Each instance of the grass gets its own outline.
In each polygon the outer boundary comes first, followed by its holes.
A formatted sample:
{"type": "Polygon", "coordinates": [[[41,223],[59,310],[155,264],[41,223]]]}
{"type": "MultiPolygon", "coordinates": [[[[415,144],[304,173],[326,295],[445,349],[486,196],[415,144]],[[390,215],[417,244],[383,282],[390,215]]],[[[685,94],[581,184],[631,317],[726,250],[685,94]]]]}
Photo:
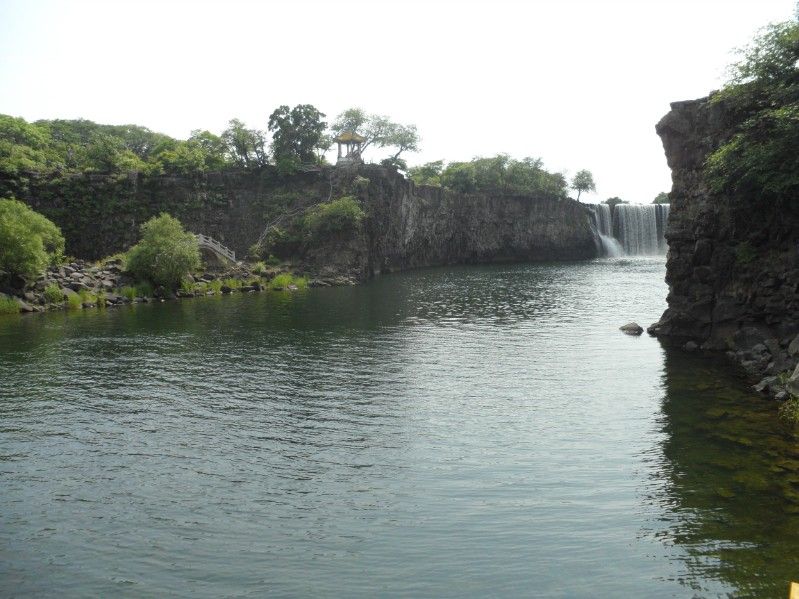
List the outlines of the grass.
{"type": "Polygon", "coordinates": [[[264,261],[259,261],[254,264],[251,270],[254,274],[261,275],[266,271],[267,267],[267,266],[264,261]]]}
{"type": "Polygon", "coordinates": [[[95,304],[97,301],[97,296],[89,291],[82,288],[78,293],[78,294],[82,303],[88,303],[95,304]]]}
{"type": "Polygon", "coordinates": [[[131,301],[137,297],[136,293],[136,288],[129,286],[123,286],[119,291],[119,295],[124,297],[131,301]]]}
{"type": "Polygon", "coordinates": [[[305,290],[308,286],[308,279],[304,277],[295,277],[289,273],[281,273],[272,279],[269,284],[269,288],[273,290],[288,290],[289,286],[294,286],[299,290],[305,290]]]}
{"type": "Polygon", "coordinates": [[[19,313],[20,309],[19,305],[16,300],[12,298],[4,297],[0,297],[0,314],[15,314],[19,313]]]}
{"type": "Polygon", "coordinates": [[[46,302],[51,303],[60,303],[64,301],[64,295],[59,286],[55,283],[50,283],[44,290],[43,294],[46,302]]]}
{"type": "Polygon", "coordinates": [[[146,282],[141,282],[136,284],[135,288],[138,297],[148,298],[153,296],[153,289],[152,285],[146,282]]]}
{"type": "Polygon", "coordinates": [[[799,424],[799,397],[792,395],[787,400],[782,403],[778,410],[779,417],[783,420],[793,425],[799,424]]]}
{"type": "Polygon", "coordinates": [[[223,285],[222,281],[218,280],[212,280],[207,283],[207,286],[209,290],[215,292],[213,293],[218,293],[220,292],[223,285]]]}
{"type": "Polygon", "coordinates": [[[195,284],[192,282],[185,279],[181,281],[180,291],[188,294],[192,294],[195,292],[196,288],[195,284]]]}
{"type": "Polygon", "coordinates": [[[228,287],[232,289],[238,289],[243,285],[242,281],[233,278],[229,278],[222,281],[222,285],[228,287]]]}
{"type": "Polygon", "coordinates": [[[70,294],[67,298],[67,307],[71,310],[81,309],[83,302],[80,295],[76,294],[70,294]]]}

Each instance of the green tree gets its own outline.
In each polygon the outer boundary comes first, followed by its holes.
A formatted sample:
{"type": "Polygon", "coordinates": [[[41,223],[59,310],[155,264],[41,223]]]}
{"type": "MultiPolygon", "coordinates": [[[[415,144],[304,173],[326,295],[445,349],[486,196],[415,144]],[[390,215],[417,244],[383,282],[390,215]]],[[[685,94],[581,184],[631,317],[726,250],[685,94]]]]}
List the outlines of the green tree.
{"type": "Polygon", "coordinates": [[[438,160],[408,169],[408,175],[417,185],[428,185],[437,186],[441,185],[441,177],[444,166],[444,160],[438,160]]]}
{"type": "Polygon", "coordinates": [[[579,170],[572,179],[571,187],[578,192],[577,200],[579,201],[580,196],[582,192],[596,191],[595,183],[591,172],[587,170],[579,170]]]}
{"type": "Polygon", "coordinates": [[[442,185],[463,193],[467,193],[474,192],[477,187],[477,182],[474,164],[467,162],[454,162],[447,165],[441,175],[441,181],[442,185]]]}
{"type": "Polygon", "coordinates": [[[326,116],[310,104],[302,104],[290,109],[287,105],[282,105],[269,116],[268,129],[273,133],[272,152],[275,162],[287,159],[302,163],[315,162],[317,149],[327,125],[322,119],[326,116]]]}
{"type": "Polygon", "coordinates": [[[372,145],[379,148],[391,147],[397,151],[389,159],[396,163],[402,152],[419,150],[419,138],[417,129],[415,125],[404,125],[391,121],[388,117],[374,114],[367,114],[362,108],[351,108],[340,114],[331,126],[331,130],[337,135],[346,132],[356,133],[365,139],[361,146],[362,153],[372,145]]]}
{"type": "Polygon", "coordinates": [[[799,71],[799,20],[770,25],[762,30],[751,44],[741,51],[742,59],[731,67],[729,82],[721,91],[711,97],[711,101],[724,104],[732,118],[733,130],[729,138],[709,156],[706,165],[707,180],[714,191],[731,193],[742,192],[753,198],[780,205],[799,197],[799,71]]]}
{"type": "Polygon", "coordinates": [[[190,272],[199,268],[201,263],[197,237],[191,233],[185,231],[179,221],[165,212],[157,217],[153,217],[141,226],[141,240],[127,252],[127,269],[133,276],[173,290],[177,288],[190,272]]]}
{"type": "Polygon", "coordinates": [[[652,203],[655,204],[668,204],[671,202],[670,201],[668,193],[664,192],[660,192],[655,198],[652,203]]]}
{"type": "Polygon", "coordinates": [[[31,209],[21,202],[14,199],[1,199],[0,204],[0,271],[0,275],[32,278],[41,273],[48,265],[56,262],[62,257],[64,250],[64,239],[59,228],[47,218],[31,209]]]}
{"type": "Polygon", "coordinates": [[[228,122],[228,128],[223,132],[221,137],[227,148],[228,154],[233,163],[240,167],[249,168],[267,165],[266,143],[263,132],[255,129],[248,129],[244,123],[236,118],[228,122]]]}

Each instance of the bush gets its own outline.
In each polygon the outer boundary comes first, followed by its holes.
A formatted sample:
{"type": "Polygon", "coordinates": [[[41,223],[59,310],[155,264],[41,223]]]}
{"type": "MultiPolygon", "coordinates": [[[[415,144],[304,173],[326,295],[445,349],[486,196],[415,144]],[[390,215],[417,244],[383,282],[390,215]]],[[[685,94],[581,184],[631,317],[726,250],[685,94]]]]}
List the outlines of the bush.
{"type": "Polygon", "coordinates": [[[68,308],[72,310],[74,309],[78,309],[82,308],[83,301],[79,295],[75,294],[70,294],[67,298],[67,304],[68,308]]]}
{"type": "Polygon", "coordinates": [[[308,280],[304,277],[295,277],[289,273],[280,273],[270,281],[269,286],[272,290],[286,290],[293,285],[299,290],[307,289],[308,285],[308,280]]]}
{"type": "Polygon", "coordinates": [[[44,270],[48,265],[56,262],[64,255],[64,239],[59,228],[44,216],[34,211],[21,202],[13,199],[0,200],[0,271],[26,278],[34,277],[44,270]]]}
{"type": "Polygon", "coordinates": [[[194,235],[185,231],[179,221],[165,213],[142,224],[141,228],[142,236],[141,241],[128,251],[127,258],[127,270],[135,276],[172,290],[176,289],[190,272],[199,268],[201,264],[198,242],[194,235]]]}
{"type": "Polygon", "coordinates": [[[0,314],[16,314],[20,312],[20,307],[16,300],[12,298],[6,297],[0,297],[0,314]]]}
{"type": "Polygon", "coordinates": [[[345,196],[339,199],[317,205],[306,211],[303,221],[303,227],[306,233],[312,237],[352,230],[358,226],[366,214],[357,201],[352,196],[345,196]]]}
{"type": "Polygon", "coordinates": [[[51,303],[60,303],[64,301],[64,295],[61,289],[58,284],[54,283],[50,283],[44,290],[43,294],[46,302],[51,303]]]}
{"type": "Polygon", "coordinates": [[[130,286],[125,286],[119,290],[119,295],[131,301],[137,297],[137,293],[135,288],[130,286]]]}
{"type": "Polygon", "coordinates": [[[778,410],[779,417],[788,423],[794,425],[799,424],[799,398],[795,396],[792,396],[782,403],[778,410]]]}

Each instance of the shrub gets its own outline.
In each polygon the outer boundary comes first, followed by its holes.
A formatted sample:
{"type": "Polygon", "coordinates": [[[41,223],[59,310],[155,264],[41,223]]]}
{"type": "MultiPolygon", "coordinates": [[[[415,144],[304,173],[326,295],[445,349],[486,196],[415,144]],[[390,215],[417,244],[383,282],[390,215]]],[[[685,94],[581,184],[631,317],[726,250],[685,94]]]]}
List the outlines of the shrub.
{"type": "Polygon", "coordinates": [[[209,281],[207,285],[209,290],[215,292],[213,293],[218,293],[220,292],[223,285],[222,281],[218,280],[211,280],[213,281],[209,281]]]}
{"type": "Polygon", "coordinates": [[[355,229],[359,225],[365,214],[358,202],[352,196],[345,196],[338,199],[315,206],[306,211],[303,221],[303,226],[307,234],[312,237],[355,229]]]}
{"type": "Polygon", "coordinates": [[[20,307],[16,300],[12,298],[8,297],[0,297],[0,314],[16,314],[20,312],[20,307]]]}
{"type": "Polygon", "coordinates": [[[64,301],[64,295],[61,289],[58,284],[54,283],[50,283],[44,290],[43,294],[46,302],[51,303],[60,303],[64,301]]]}
{"type": "Polygon", "coordinates": [[[59,228],[44,216],[34,211],[21,202],[13,199],[2,199],[0,203],[0,271],[26,278],[32,278],[45,269],[48,264],[56,263],[63,255],[64,247],[64,239],[59,228]]]}
{"type": "Polygon", "coordinates": [[[277,257],[271,254],[270,254],[266,260],[266,264],[270,266],[277,266],[281,264],[281,260],[277,257]]]}
{"type": "Polygon", "coordinates": [[[136,285],[135,289],[137,297],[153,297],[154,293],[153,287],[149,283],[145,282],[141,282],[136,285]]]}
{"type": "Polygon", "coordinates": [[[795,424],[799,424],[799,397],[791,396],[790,398],[783,402],[778,411],[779,417],[788,423],[795,425],[795,424]]]}
{"type": "Polygon", "coordinates": [[[82,288],[78,293],[80,299],[82,303],[96,303],[97,299],[96,295],[82,288]]]}
{"type": "Polygon", "coordinates": [[[259,261],[253,265],[252,272],[255,274],[260,275],[264,273],[266,269],[266,265],[263,261],[259,261]]]}
{"type": "Polygon", "coordinates": [[[195,284],[187,279],[181,280],[180,289],[181,291],[189,294],[194,293],[195,289],[195,284]]]}
{"type": "Polygon", "coordinates": [[[127,258],[127,270],[135,276],[172,290],[176,289],[188,273],[199,268],[201,264],[198,243],[194,235],[185,231],[179,221],[165,213],[142,224],[141,228],[142,236],[141,241],[128,251],[127,258]]]}

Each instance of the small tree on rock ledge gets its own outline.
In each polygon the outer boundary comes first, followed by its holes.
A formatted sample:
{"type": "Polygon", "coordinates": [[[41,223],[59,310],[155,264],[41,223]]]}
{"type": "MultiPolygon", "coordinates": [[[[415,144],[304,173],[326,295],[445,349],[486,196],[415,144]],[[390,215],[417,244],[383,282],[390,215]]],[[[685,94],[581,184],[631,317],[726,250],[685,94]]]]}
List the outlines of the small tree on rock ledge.
{"type": "Polygon", "coordinates": [[[577,200],[579,201],[580,195],[583,192],[592,191],[596,191],[594,180],[591,172],[587,170],[581,170],[577,172],[572,180],[571,187],[578,192],[577,200]]]}

